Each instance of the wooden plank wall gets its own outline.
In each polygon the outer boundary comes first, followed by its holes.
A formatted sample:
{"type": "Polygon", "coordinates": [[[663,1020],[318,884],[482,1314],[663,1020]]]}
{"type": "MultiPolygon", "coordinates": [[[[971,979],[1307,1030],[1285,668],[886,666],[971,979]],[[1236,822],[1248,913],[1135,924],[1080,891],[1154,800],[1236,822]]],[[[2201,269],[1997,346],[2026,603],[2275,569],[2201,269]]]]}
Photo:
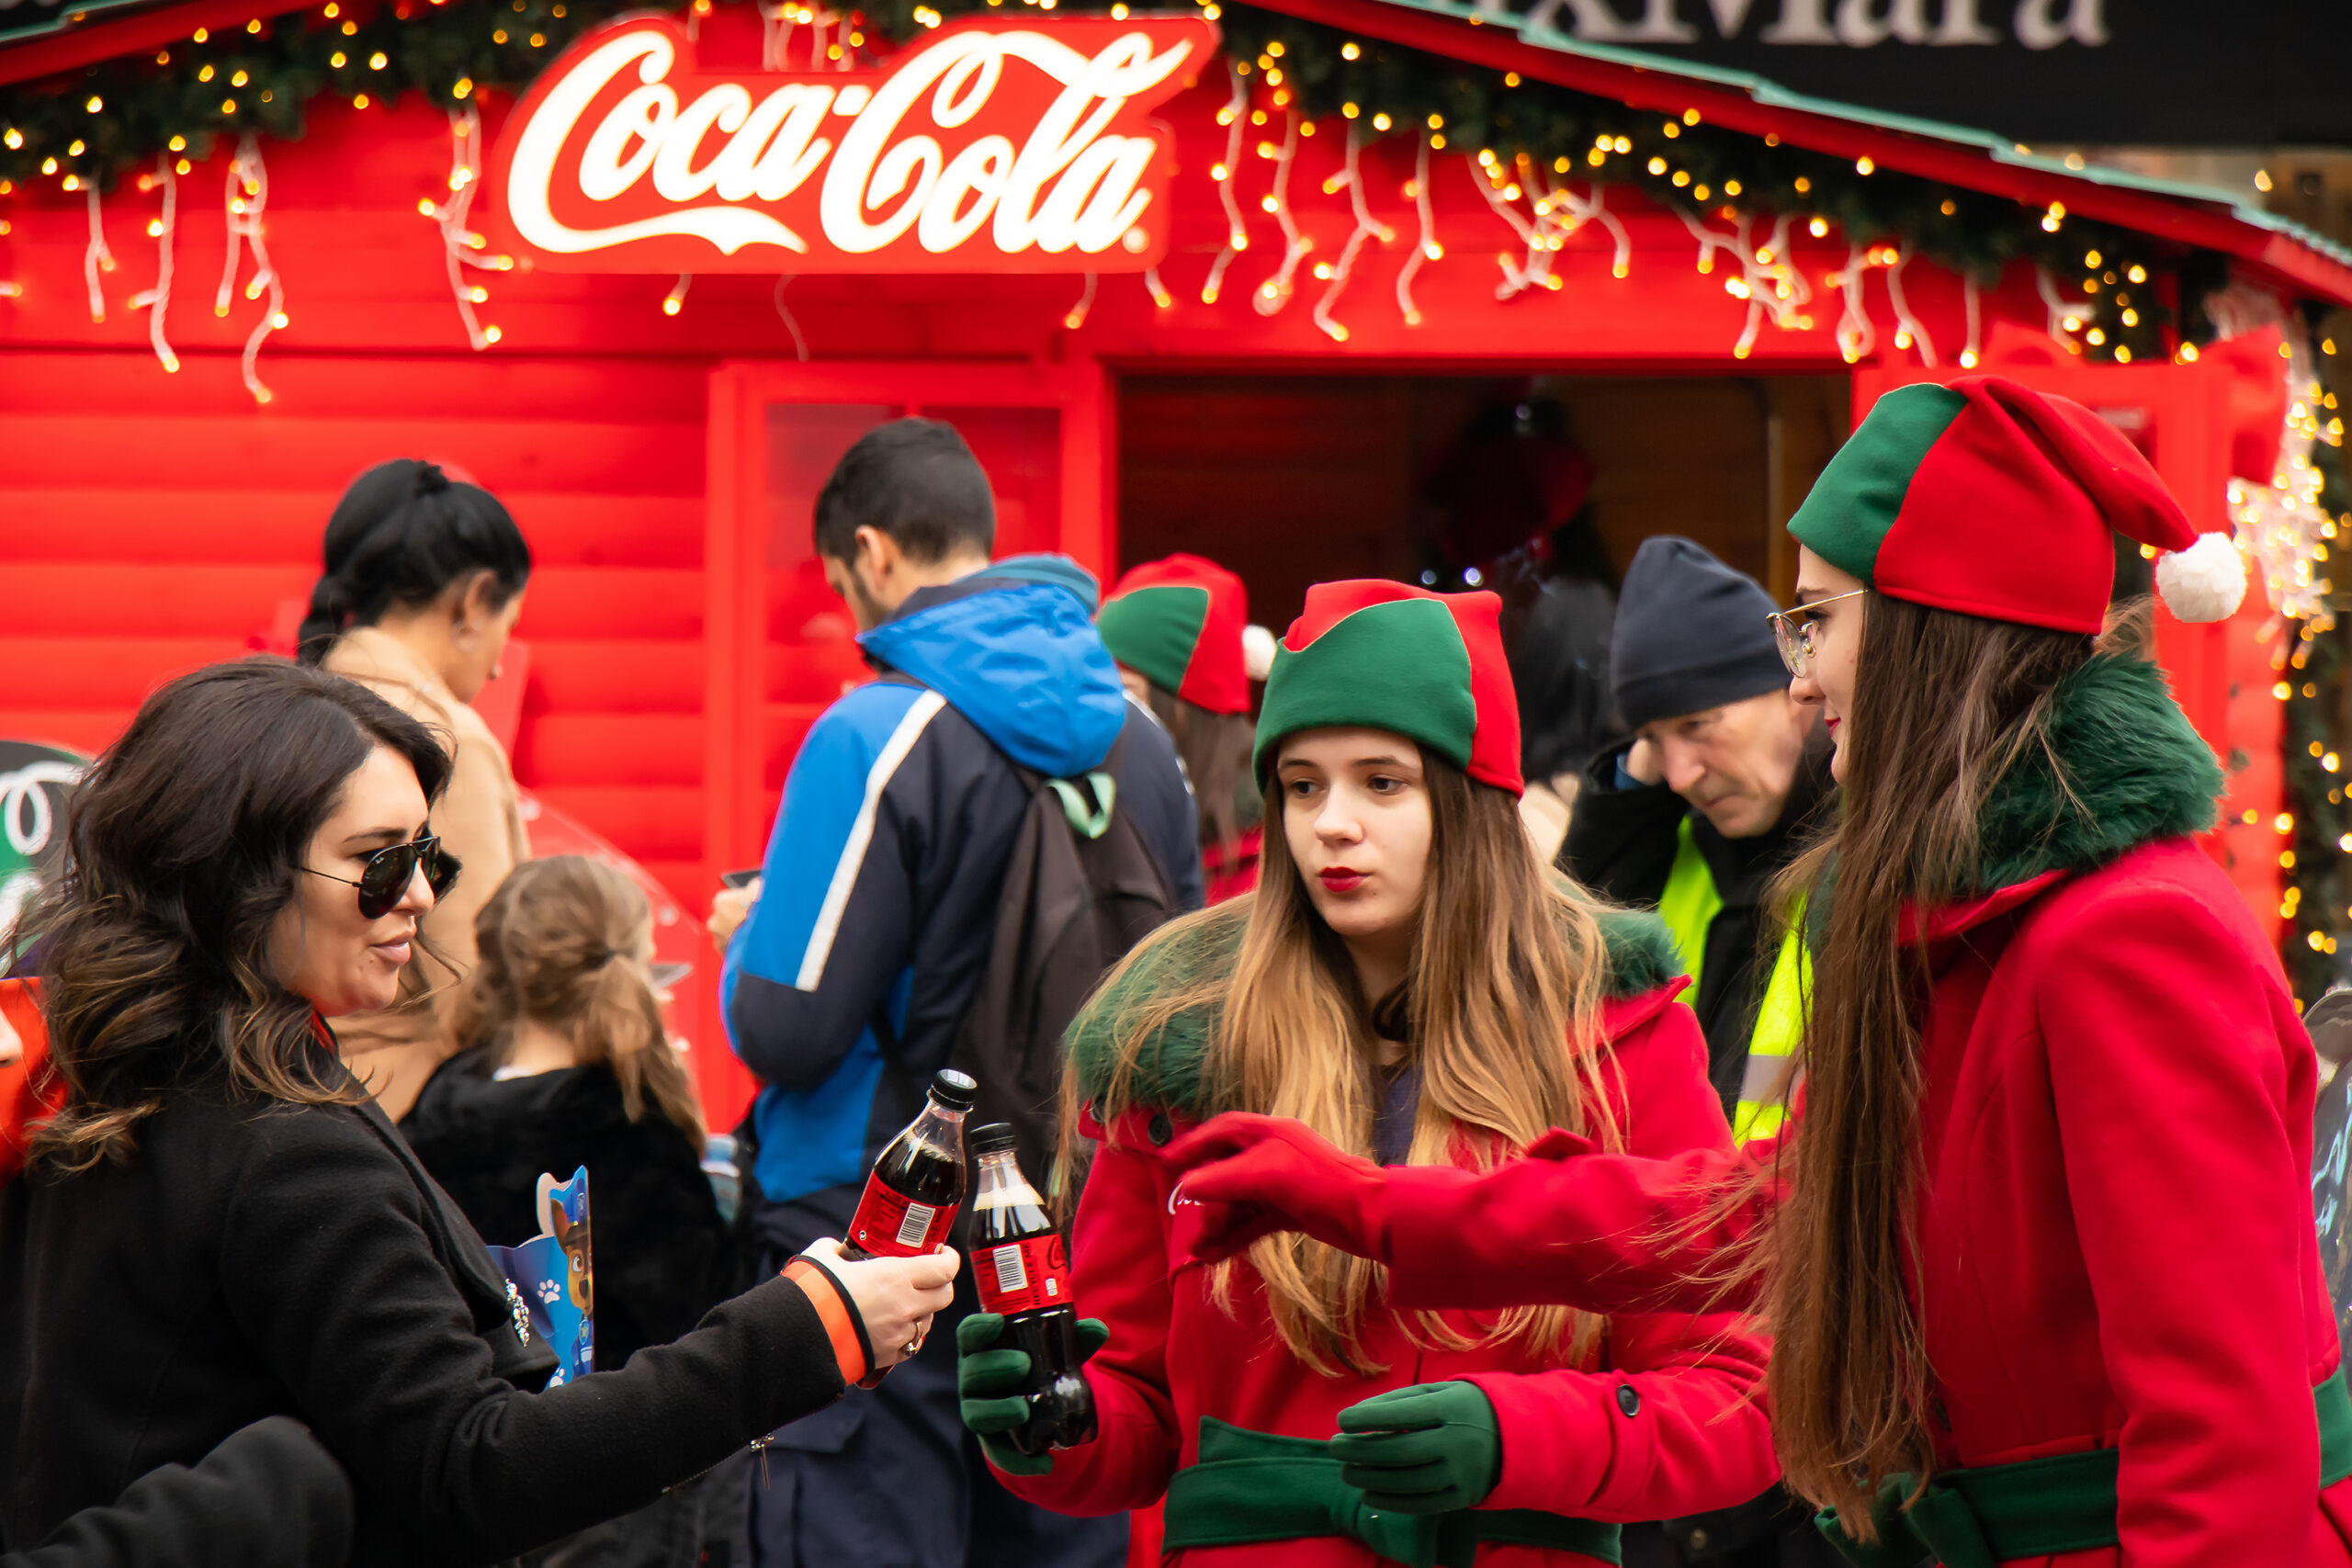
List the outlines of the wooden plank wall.
{"type": "Polygon", "coordinates": [[[372,461],[419,456],[459,467],[506,502],[531,543],[537,565],[518,633],[532,648],[514,765],[521,783],[629,852],[696,911],[708,897],[701,840],[705,368],[699,363],[513,357],[273,355],[267,370],[278,398],[256,409],[230,356],[195,353],[170,377],[144,352],[16,352],[0,384],[0,733],[96,749],[108,742],[158,682],[208,661],[240,655],[316,577],[323,523],[344,485],[372,461]]]}

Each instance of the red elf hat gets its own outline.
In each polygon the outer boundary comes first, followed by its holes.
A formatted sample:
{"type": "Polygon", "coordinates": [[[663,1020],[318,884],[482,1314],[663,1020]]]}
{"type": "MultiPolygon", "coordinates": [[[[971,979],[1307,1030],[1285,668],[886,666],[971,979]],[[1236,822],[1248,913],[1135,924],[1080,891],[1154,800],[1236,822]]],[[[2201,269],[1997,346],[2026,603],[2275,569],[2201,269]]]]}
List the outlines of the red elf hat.
{"type": "Polygon", "coordinates": [[[1216,714],[1238,715],[1248,712],[1249,689],[1243,648],[1243,631],[1247,617],[1246,590],[1239,577],[1206,558],[1182,553],[1132,568],[1117,581],[1098,613],[1097,628],[1113,659],[1181,698],[1216,714]]]}
{"type": "Polygon", "coordinates": [[[1304,610],[1278,646],[1267,681],[1255,739],[1253,768],[1262,784],[1283,738],[1303,729],[1360,726],[1396,732],[1429,746],[1479,782],[1521,795],[1520,714],[1499,631],[1500,599],[1490,591],[1445,595],[1379,579],[1315,584],[1306,592],[1304,610]]]}
{"type": "Polygon", "coordinates": [[[2177,618],[2217,621],[2234,612],[2245,592],[2245,565],[2228,534],[2199,534],[2144,457],[2113,427],[2077,402],[1990,375],[1898,388],[1883,395],[1828,465],[1787,526],[1789,533],[1824,559],[1891,597],[1990,619],[2094,634],[2103,626],[2114,570],[2113,532],[2163,551],[2154,571],[2160,593],[2177,618]]]}

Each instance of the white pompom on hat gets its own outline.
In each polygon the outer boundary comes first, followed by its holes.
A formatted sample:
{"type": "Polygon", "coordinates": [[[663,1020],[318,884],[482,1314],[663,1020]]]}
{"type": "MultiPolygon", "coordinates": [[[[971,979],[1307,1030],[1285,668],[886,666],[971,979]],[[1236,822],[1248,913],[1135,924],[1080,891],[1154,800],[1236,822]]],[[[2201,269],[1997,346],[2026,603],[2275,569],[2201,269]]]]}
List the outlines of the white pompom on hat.
{"type": "Polygon", "coordinates": [[[1275,654],[1276,638],[1268,627],[1255,624],[1245,626],[1241,637],[1246,672],[1250,680],[1263,682],[1271,670],[1275,654]]]}
{"type": "Polygon", "coordinates": [[[2200,534],[2189,547],[2159,555],[2154,573],[2158,593],[2171,613],[2181,621],[2198,623],[2221,621],[2234,614],[2243,601],[2246,586],[2245,564],[2235,543],[2229,534],[2216,532],[2200,534]]]}

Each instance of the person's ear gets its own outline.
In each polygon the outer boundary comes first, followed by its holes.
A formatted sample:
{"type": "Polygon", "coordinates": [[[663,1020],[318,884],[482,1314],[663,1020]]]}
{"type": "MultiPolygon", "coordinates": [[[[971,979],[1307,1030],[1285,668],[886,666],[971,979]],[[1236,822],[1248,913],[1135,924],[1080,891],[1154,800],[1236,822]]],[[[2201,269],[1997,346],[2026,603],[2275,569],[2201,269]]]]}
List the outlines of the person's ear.
{"type": "Polygon", "coordinates": [[[452,611],[453,634],[462,638],[480,636],[494,622],[503,604],[497,597],[497,579],[493,572],[483,569],[473,574],[458,592],[452,611]]]}
{"type": "Polygon", "coordinates": [[[868,573],[868,589],[877,589],[890,579],[902,557],[897,541],[885,532],[870,525],[862,525],[855,530],[856,555],[853,564],[868,573]]]}

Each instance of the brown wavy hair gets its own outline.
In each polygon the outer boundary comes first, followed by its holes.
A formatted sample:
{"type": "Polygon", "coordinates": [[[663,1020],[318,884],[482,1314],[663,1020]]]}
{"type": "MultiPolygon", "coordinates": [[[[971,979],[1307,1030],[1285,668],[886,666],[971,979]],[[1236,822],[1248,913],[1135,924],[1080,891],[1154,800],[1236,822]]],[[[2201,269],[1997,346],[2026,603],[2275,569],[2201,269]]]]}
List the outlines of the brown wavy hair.
{"type": "Polygon", "coordinates": [[[619,1085],[626,1116],[635,1122],[653,1109],[678,1126],[699,1152],[707,1134],[691,1081],[670,1042],[649,972],[637,954],[652,918],[644,892],[620,869],[590,856],[563,855],[526,861],[514,870],[475,918],[479,961],[459,993],[450,1029],[458,1049],[481,1048],[483,1070],[493,1070],[512,1057],[516,1023],[526,1018],[564,1034],[573,1044],[579,1065],[605,1065],[619,1085]]]}
{"type": "MultiPolygon", "coordinates": [[[[1491,1168],[1555,1126],[1594,1134],[1607,1146],[1620,1146],[1620,1130],[1591,1114],[1600,1060],[1597,1020],[1609,966],[1595,910],[1538,864],[1511,797],[1422,749],[1434,827],[1414,971],[1396,994],[1365,998],[1342,942],[1316,911],[1287,846],[1279,786],[1269,788],[1259,890],[1172,923],[1128,956],[1108,985],[1157,946],[1208,923],[1245,923],[1232,971],[1176,984],[1114,1022],[1116,1064],[1095,1108],[1105,1124],[1136,1101],[1137,1058],[1177,1016],[1205,1008],[1219,1015],[1202,1073],[1204,1110],[1244,1110],[1298,1118],[1341,1148],[1370,1156],[1376,1105],[1376,1036],[1403,1034],[1423,1077],[1408,1162],[1491,1168]]],[[[1274,1328],[1292,1354],[1328,1375],[1377,1372],[1362,1346],[1362,1326],[1385,1287],[1384,1269],[1295,1233],[1256,1242],[1248,1256],[1265,1285],[1274,1328]]],[[[1487,1338],[1517,1342],[1533,1354],[1580,1359],[1597,1343],[1600,1321],[1559,1307],[1513,1309],[1493,1322],[1487,1338]]],[[[1424,1343],[1463,1344],[1434,1314],[1418,1314],[1410,1327],[1424,1343]]],[[[1061,1126],[1076,1127],[1080,1089],[1067,1077],[1061,1126]]],[[[1216,1292],[1230,1306],[1235,1264],[1218,1265],[1216,1292]]]]}
{"type": "MultiPolygon", "coordinates": [[[[1871,592],[1867,600],[1841,815],[1836,832],[1782,874],[1777,903],[1826,912],[1815,932],[1815,981],[1800,1055],[1806,1093],[1801,1134],[1781,1145],[1780,1169],[1760,1172],[1765,1180],[1793,1178],[1757,1247],[1733,1272],[1760,1278],[1774,1343],[1767,1378],[1776,1442],[1790,1487],[1866,1532],[1869,1501],[1887,1475],[1906,1471],[1922,1487],[1936,1464],[1928,1416],[1929,1364],[1908,1280],[1917,1278],[1919,1104],[1924,1084],[1919,1016],[1931,982],[1925,946],[1898,940],[1905,906],[1974,889],[1980,850],[1978,826],[1996,786],[2027,757],[2040,751],[2059,781],[2067,775],[2048,738],[2054,689],[2094,654],[2093,637],[1933,609],[1871,592]]],[[[2110,646],[2139,637],[2128,618],[2110,637],[2110,646]]]]}
{"type": "Polygon", "coordinates": [[[338,805],[347,779],[382,745],[408,760],[429,802],[439,798],[450,762],[431,731],[363,686],[281,659],[256,658],[199,669],[156,690],[74,792],[67,812],[65,854],[58,880],[22,915],[17,937],[33,943],[53,1068],[65,1087],[63,1108],[34,1130],[29,1163],[61,1175],[134,1156],[138,1125],[178,1096],[201,1092],[299,1104],[358,1103],[368,1095],[324,1046],[311,1003],[288,990],[276,975],[269,944],[279,913],[299,896],[298,882],[314,835],[338,805]]]}

